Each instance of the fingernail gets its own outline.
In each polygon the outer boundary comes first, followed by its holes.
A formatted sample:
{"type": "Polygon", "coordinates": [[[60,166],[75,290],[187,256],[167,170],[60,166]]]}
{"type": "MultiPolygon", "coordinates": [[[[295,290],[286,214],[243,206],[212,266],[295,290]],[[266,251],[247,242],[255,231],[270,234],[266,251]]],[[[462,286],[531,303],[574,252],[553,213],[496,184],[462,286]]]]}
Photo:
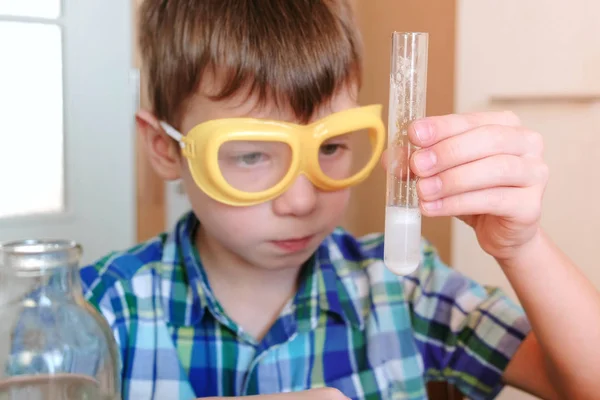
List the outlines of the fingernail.
{"type": "Polygon", "coordinates": [[[419,121],[414,123],[414,129],[417,137],[421,143],[422,144],[423,144],[431,139],[433,134],[429,123],[423,121],[419,121]]]}
{"type": "Polygon", "coordinates": [[[442,200],[435,200],[437,201],[427,202],[422,202],[422,205],[425,210],[432,211],[438,210],[441,208],[442,204],[442,200]]]}
{"type": "Polygon", "coordinates": [[[436,163],[437,159],[435,153],[431,151],[427,150],[425,151],[420,151],[416,153],[414,157],[414,161],[416,166],[419,171],[424,172],[432,168],[436,163]]]}
{"type": "Polygon", "coordinates": [[[439,177],[435,176],[430,178],[419,180],[418,186],[423,196],[427,196],[432,195],[440,191],[442,185],[442,181],[439,177]]]}

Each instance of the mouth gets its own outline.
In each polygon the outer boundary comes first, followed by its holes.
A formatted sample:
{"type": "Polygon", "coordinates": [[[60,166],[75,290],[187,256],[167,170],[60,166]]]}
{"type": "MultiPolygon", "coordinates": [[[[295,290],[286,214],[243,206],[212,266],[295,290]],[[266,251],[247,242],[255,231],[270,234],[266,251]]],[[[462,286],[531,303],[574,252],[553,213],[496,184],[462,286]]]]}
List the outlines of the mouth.
{"type": "Polygon", "coordinates": [[[270,242],[279,248],[284,250],[287,252],[296,252],[301,251],[307,248],[315,235],[305,236],[305,237],[289,239],[284,240],[272,241],[270,242]]]}

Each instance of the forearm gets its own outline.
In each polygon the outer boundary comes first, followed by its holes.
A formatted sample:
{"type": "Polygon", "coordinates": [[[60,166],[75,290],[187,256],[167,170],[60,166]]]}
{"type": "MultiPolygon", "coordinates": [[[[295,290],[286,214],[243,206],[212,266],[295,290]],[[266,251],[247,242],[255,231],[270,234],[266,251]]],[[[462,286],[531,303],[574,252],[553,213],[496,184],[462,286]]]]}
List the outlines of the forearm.
{"type": "Polygon", "coordinates": [[[596,397],[600,391],[600,381],[597,375],[597,366],[600,359],[600,293],[572,262],[556,247],[544,233],[540,232],[519,254],[515,259],[499,261],[507,277],[524,307],[540,346],[547,366],[547,373],[558,386],[557,390],[564,393],[568,398],[586,399],[596,397]]]}

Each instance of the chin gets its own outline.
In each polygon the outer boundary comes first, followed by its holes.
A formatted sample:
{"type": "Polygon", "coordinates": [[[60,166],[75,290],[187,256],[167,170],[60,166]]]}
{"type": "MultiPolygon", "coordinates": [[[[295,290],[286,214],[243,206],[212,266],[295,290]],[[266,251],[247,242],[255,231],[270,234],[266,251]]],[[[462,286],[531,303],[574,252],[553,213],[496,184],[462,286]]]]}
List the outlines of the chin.
{"type": "Polygon", "coordinates": [[[271,270],[276,270],[297,269],[303,265],[313,254],[318,246],[312,247],[301,251],[284,254],[279,254],[275,255],[271,254],[267,256],[261,257],[259,263],[257,264],[263,268],[271,270]]]}

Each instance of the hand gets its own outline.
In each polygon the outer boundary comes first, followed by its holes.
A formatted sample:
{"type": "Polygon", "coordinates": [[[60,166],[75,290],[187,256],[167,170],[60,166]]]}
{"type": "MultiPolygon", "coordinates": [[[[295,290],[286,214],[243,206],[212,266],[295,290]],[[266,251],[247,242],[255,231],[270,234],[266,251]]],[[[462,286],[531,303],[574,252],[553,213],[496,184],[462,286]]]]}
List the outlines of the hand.
{"type": "Polygon", "coordinates": [[[409,140],[421,149],[414,152],[410,158],[410,169],[418,178],[417,189],[422,213],[427,216],[457,216],[474,229],[480,245],[487,253],[500,260],[510,260],[538,234],[542,200],[548,178],[548,168],[542,159],[543,143],[541,135],[521,126],[519,118],[511,112],[486,112],[474,114],[429,117],[415,122],[409,129],[409,140]]]}
{"type": "MultiPolygon", "coordinates": [[[[348,400],[348,398],[339,390],[332,388],[319,388],[317,389],[313,389],[302,391],[277,394],[244,396],[244,399],[253,400],[348,400]]],[[[217,400],[224,399],[226,398],[214,397],[206,398],[202,400],[217,400]]]]}

